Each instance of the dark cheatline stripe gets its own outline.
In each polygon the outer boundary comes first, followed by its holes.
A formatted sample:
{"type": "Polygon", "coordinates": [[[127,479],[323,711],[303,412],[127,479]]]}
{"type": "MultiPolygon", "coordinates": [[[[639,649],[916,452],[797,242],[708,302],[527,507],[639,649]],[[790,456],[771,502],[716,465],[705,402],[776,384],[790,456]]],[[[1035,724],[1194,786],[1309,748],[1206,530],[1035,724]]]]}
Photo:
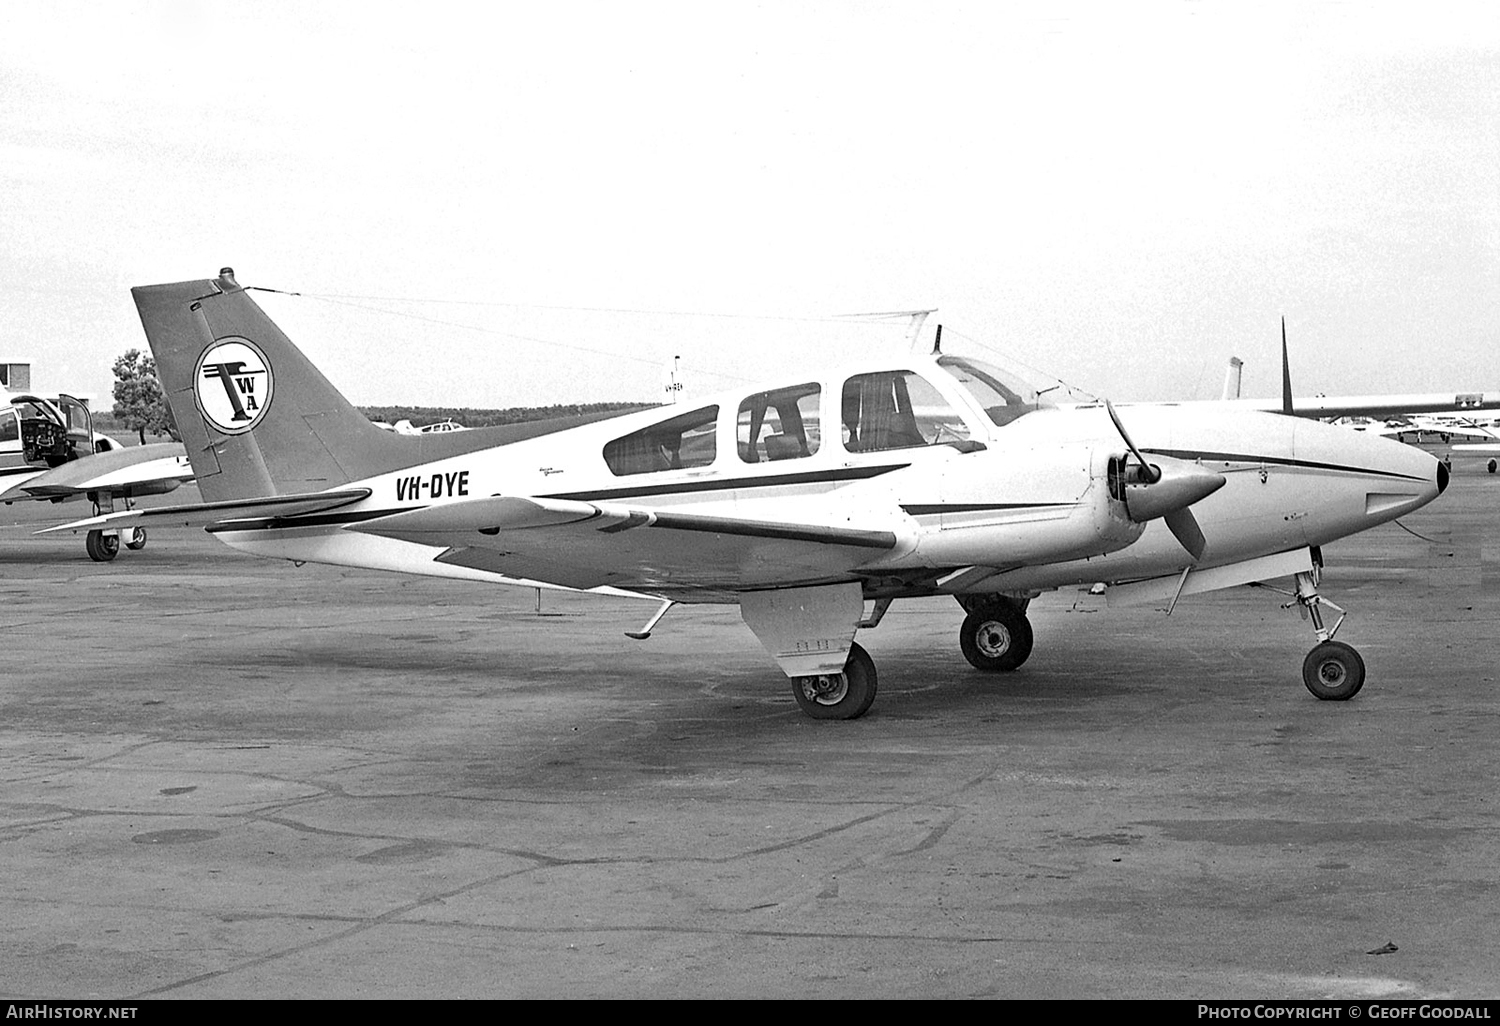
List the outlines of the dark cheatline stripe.
{"type": "Polygon", "coordinates": [[[218,533],[222,531],[237,531],[296,528],[318,526],[332,526],[362,522],[425,507],[403,507],[399,508],[342,513],[334,512],[293,517],[266,517],[240,520],[232,524],[215,524],[207,526],[205,530],[210,533],[218,533]]]}
{"type": "Polygon", "coordinates": [[[1189,461],[1199,460],[1277,465],[1313,469],[1330,470],[1424,482],[1428,479],[1423,476],[1404,474],[1362,467],[1286,458],[1267,457],[1263,455],[1146,448],[1143,452],[1189,461]]]}
{"type": "Polygon", "coordinates": [[[655,495],[727,490],[737,490],[809,484],[831,483],[871,478],[910,466],[907,462],[900,464],[842,468],[826,471],[813,471],[766,476],[750,476],[601,489],[562,493],[551,493],[535,497],[587,501],[645,497],[655,495]]]}
{"type": "Polygon", "coordinates": [[[651,526],[658,528],[776,539],[806,541],[870,548],[890,549],[895,547],[897,539],[893,532],[839,528],[822,528],[723,518],[666,513],[657,513],[651,526]]]}
{"type": "Polygon", "coordinates": [[[988,511],[1012,511],[1016,510],[1072,508],[1077,503],[980,503],[956,504],[908,504],[901,507],[907,514],[916,515],[988,511]]]}
{"type": "MultiPolygon", "coordinates": [[[[621,488],[546,494],[532,497],[587,501],[645,497],[655,495],[775,487],[798,484],[813,484],[866,479],[908,467],[910,463],[867,467],[855,467],[769,476],[744,477],[621,488]]],[[[394,514],[428,507],[418,506],[343,513],[334,512],[286,518],[263,518],[243,521],[232,526],[212,525],[205,529],[210,532],[259,530],[341,525],[362,522],[394,514]]]]}

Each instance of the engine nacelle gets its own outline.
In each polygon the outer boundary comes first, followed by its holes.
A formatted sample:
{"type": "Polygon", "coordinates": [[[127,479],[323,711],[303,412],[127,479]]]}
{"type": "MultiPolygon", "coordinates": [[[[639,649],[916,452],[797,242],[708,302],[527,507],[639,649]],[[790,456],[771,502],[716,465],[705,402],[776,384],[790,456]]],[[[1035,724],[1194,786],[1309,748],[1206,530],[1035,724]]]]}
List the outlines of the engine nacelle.
{"type": "Polygon", "coordinates": [[[904,506],[920,525],[916,547],[902,562],[937,567],[971,565],[998,567],[1086,558],[1122,549],[1136,541],[1145,527],[1130,518],[1123,503],[1111,497],[1109,482],[1112,452],[1086,445],[1062,445],[1053,447],[973,453],[950,465],[939,482],[940,503],[904,506]]]}

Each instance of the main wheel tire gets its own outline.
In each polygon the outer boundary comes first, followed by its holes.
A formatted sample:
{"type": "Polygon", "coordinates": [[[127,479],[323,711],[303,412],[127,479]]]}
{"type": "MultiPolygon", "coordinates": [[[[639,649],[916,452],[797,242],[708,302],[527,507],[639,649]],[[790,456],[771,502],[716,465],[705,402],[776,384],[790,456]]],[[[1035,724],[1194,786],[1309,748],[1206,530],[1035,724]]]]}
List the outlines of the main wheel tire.
{"type": "Polygon", "coordinates": [[[1351,698],[1361,689],[1365,679],[1365,667],[1359,653],[1349,645],[1335,641],[1325,641],[1314,647],[1305,658],[1303,669],[1304,684],[1311,693],[1321,700],[1342,701],[1351,698]]]}
{"type": "Polygon", "coordinates": [[[1500,471],[1500,462],[1492,458],[1487,463],[1487,469],[1490,474],[1496,474],[1498,469],[1500,471]]]}
{"type": "Polygon", "coordinates": [[[963,622],[960,633],[960,647],[965,657],[975,668],[987,672],[1004,672],[1014,670],[1024,663],[1031,653],[1034,640],[1033,631],[1025,614],[1010,604],[1000,603],[970,613],[963,622]]]}
{"type": "Polygon", "coordinates": [[[135,551],[143,549],[147,543],[147,534],[145,528],[132,528],[131,540],[126,542],[126,548],[135,551]]]}
{"type": "Polygon", "coordinates": [[[873,660],[858,644],[852,644],[843,672],[835,674],[826,674],[794,678],[791,683],[794,696],[802,711],[813,718],[829,720],[858,718],[867,712],[874,700],[877,688],[877,676],[873,660]]]}
{"type": "Polygon", "coordinates": [[[101,531],[96,530],[88,532],[86,539],[86,551],[92,560],[98,562],[107,562],[113,560],[119,552],[120,543],[118,535],[106,535],[101,531]]]}

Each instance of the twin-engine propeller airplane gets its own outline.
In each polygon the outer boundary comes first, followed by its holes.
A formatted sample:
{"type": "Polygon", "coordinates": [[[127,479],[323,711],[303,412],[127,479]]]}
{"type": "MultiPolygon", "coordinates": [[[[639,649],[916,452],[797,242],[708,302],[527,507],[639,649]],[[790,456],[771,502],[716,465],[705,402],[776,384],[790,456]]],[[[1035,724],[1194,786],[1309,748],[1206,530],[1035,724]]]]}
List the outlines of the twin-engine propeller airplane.
{"type": "MultiPolygon", "coordinates": [[[[94,505],[96,514],[112,511],[116,498],[128,504],[140,496],[168,493],[193,476],[181,444],[167,442],[129,448],[94,430],[91,414],[85,402],[66,394],[50,399],[23,393],[0,393],[0,502],[45,501],[60,502],[87,497],[94,505]]],[[[94,561],[111,561],[120,550],[121,530],[113,526],[88,532],[85,549],[94,561]]],[[[135,550],[146,546],[146,529],[136,527],[125,529],[125,547],[135,550]]]]}
{"type": "Polygon", "coordinates": [[[858,629],[875,627],[894,599],[948,594],[965,610],[959,645],[970,664],[984,671],[1014,671],[1033,651],[1027,603],[1046,589],[1109,582],[1111,600],[1175,600],[1184,594],[1291,576],[1319,640],[1302,667],[1305,685],[1321,699],[1348,699],[1364,684],[1364,664],[1353,648],[1334,639],[1343,612],[1319,595],[1320,546],[1420,508],[1444,490],[1448,470],[1424,451],[1312,421],[1213,404],[1129,406],[1127,425],[1111,406],[1052,408],[986,363],[937,351],[822,370],[796,370],[764,385],[558,430],[543,426],[405,437],[375,429],[313,366],[224,269],[216,279],[135,288],[133,294],[205,502],[102,516],[52,530],[95,529],[133,520],[205,525],[219,540],[256,555],[466,579],[655,597],[663,605],[635,637],[646,637],[672,602],[738,603],[746,623],[790,679],[797,704],[815,718],[850,719],[867,712],[876,694],[876,666],[854,639],[858,629]],[[1324,605],[1341,615],[1325,626],[1324,605]]]}

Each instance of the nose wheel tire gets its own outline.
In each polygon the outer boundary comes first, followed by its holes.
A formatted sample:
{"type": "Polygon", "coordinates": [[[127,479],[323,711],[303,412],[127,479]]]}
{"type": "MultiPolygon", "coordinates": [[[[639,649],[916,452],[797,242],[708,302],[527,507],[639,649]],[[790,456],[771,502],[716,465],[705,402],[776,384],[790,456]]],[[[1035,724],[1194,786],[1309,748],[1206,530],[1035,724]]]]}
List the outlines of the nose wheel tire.
{"type": "Polygon", "coordinates": [[[843,672],[792,678],[793,696],[804,713],[816,719],[854,719],[864,715],[874,701],[877,687],[877,676],[873,660],[858,644],[853,644],[843,672]]]}
{"type": "Polygon", "coordinates": [[[1024,663],[1031,653],[1034,640],[1032,629],[1025,614],[1009,604],[999,604],[969,613],[963,622],[960,633],[960,647],[966,659],[977,669],[988,672],[1004,672],[1014,670],[1024,663]]]}
{"type": "Polygon", "coordinates": [[[1357,651],[1349,645],[1335,641],[1326,641],[1314,647],[1307,656],[1303,665],[1303,681],[1308,690],[1320,700],[1343,701],[1353,697],[1362,687],[1365,677],[1365,666],[1357,651]]]}
{"type": "Polygon", "coordinates": [[[92,560],[98,562],[107,562],[113,560],[118,553],[120,545],[119,535],[105,535],[101,530],[88,531],[86,538],[86,551],[92,560]]]}

